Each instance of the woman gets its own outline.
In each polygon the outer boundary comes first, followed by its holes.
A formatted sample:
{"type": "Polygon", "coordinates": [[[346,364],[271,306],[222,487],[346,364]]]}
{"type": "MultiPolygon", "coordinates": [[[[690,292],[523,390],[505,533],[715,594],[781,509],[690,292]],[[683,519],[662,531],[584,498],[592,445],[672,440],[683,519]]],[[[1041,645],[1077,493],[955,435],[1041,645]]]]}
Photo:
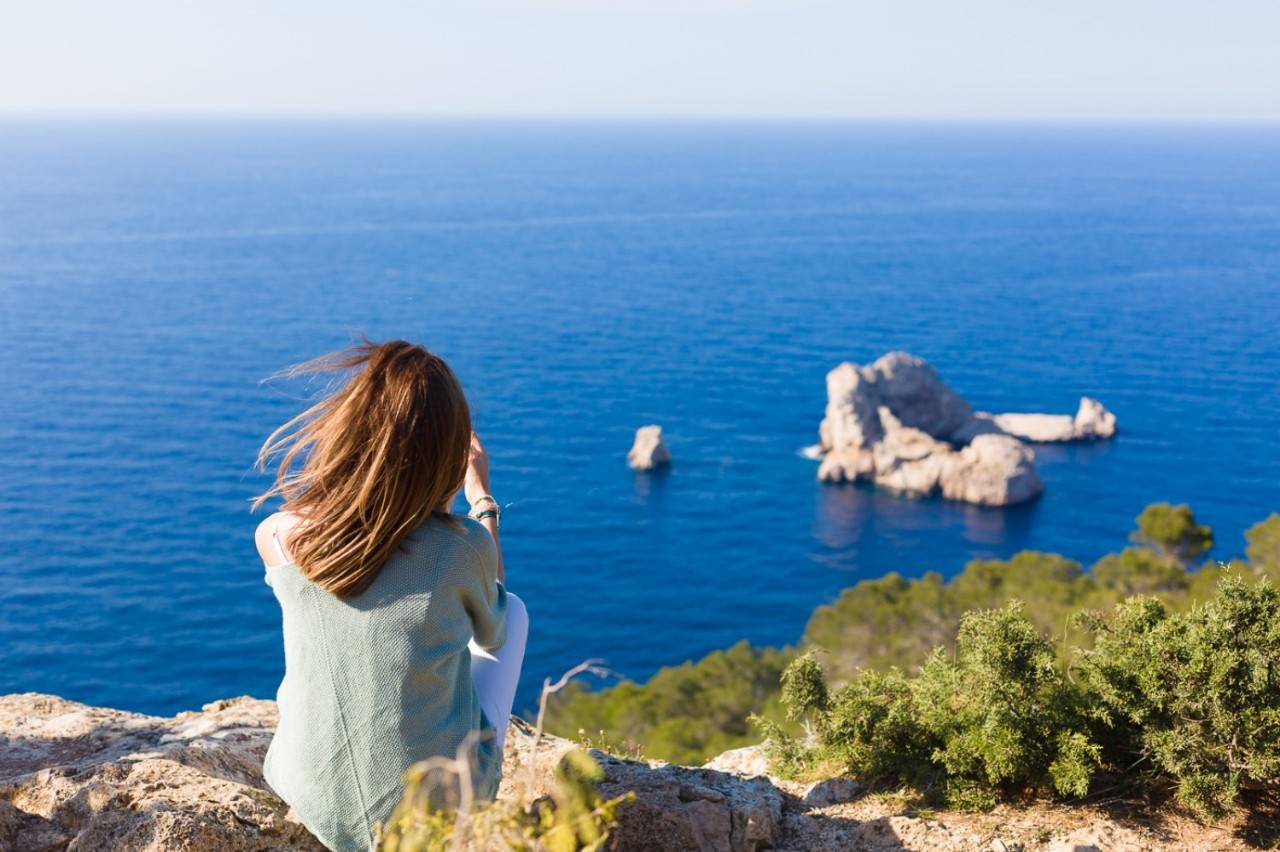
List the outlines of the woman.
{"type": "Polygon", "coordinates": [[[282,496],[283,508],[260,524],[255,541],[283,613],[285,674],[278,692],[279,723],[264,764],[265,779],[324,844],[335,850],[368,850],[374,825],[387,818],[401,793],[403,772],[419,760],[468,754],[476,795],[493,797],[501,769],[502,744],[522,663],[528,624],[523,603],[505,590],[498,531],[500,507],[490,493],[487,455],[471,429],[468,405],[457,380],[443,359],[404,341],[365,343],[300,366],[294,374],[340,371],[351,375],[338,390],[281,427],[264,444],[258,464],[277,463],[275,483],[257,502],[282,496]],[[470,507],[469,518],[450,514],[460,487],[470,507]]]}

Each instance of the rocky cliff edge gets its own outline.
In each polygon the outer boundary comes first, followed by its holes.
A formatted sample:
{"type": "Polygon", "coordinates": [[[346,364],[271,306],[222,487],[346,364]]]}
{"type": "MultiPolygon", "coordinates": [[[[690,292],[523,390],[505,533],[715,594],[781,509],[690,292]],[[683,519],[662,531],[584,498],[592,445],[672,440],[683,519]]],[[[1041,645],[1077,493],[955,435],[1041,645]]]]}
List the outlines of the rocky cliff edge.
{"type": "MultiPolygon", "coordinates": [[[[0,695],[0,850],[227,850],[318,850],[322,848],[262,780],[261,766],[276,720],[275,703],[246,697],[220,701],[165,719],[81,704],[46,694],[0,695]]],[[[592,751],[606,774],[600,790],[608,798],[632,790],[637,798],[623,809],[613,842],[622,850],[836,850],[1045,850],[1079,852],[1092,850],[1245,849],[1229,832],[1171,818],[1122,825],[1099,809],[1031,803],[979,815],[939,814],[916,808],[903,796],[867,795],[854,780],[838,778],[804,786],[769,778],[758,747],[732,750],[699,768],[630,760],[592,751]]],[[[549,789],[553,767],[574,744],[553,736],[534,737],[514,725],[509,732],[502,794],[533,799],[549,789]]]]}

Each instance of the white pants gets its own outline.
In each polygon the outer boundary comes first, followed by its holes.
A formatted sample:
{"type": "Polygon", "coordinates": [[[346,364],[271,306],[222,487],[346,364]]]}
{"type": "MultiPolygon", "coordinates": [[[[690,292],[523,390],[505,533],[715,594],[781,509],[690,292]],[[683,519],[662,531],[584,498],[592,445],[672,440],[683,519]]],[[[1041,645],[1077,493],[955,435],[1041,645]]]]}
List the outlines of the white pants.
{"type": "Polygon", "coordinates": [[[522,600],[514,594],[507,593],[506,636],[504,644],[495,652],[486,651],[473,640],[469,644],[471,672],[479,702],[487,718],[495,726],[497,753],[501,754],[523,663],[529,626],[528,613],[522,600]]]}

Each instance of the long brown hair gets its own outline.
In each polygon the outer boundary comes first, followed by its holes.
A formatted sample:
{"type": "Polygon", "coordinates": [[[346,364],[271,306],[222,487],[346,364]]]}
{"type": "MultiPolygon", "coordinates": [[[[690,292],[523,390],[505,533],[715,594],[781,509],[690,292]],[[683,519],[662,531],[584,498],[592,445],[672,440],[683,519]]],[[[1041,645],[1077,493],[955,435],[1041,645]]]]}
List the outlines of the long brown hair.
{"type": "Polygon", "coordinates": [[[287,540],[295,564],[307,578],[342,598],[364,590],[407,535],[434,513],[448,518],[448,502],[462,485],[468,459],[471,430],[469,409],[460,384],[446,362],[422,347],[400,340],[377,344],[364,339],[359,345],[292,367],[287,376],[345,371],[351,375],[336,391],[281,426],[268,438],[259,453],[258,466],[263,470],[276,460],[275,483],[254,501],[255,508],[274,495],[284,497],[283,509],[301,518],[287,540]]]}

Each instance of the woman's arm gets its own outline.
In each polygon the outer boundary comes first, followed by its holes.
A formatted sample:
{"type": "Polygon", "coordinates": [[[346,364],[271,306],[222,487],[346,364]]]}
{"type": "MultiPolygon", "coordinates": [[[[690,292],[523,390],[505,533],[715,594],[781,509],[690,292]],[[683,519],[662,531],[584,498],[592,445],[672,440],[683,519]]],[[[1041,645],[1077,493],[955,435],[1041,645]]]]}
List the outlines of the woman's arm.
{"type": "Polygon", "coordinates": [[[488,461],[487,453],[478,437],[473,431],[468,464],[464,487],[464,493],[470,508],[469,514],[485,527],[493,538],[498,555],[497,566],[497,580],[505,584],[504,566],[499,535],[499,518],[500,508],[490,492],[488,461]]]}

